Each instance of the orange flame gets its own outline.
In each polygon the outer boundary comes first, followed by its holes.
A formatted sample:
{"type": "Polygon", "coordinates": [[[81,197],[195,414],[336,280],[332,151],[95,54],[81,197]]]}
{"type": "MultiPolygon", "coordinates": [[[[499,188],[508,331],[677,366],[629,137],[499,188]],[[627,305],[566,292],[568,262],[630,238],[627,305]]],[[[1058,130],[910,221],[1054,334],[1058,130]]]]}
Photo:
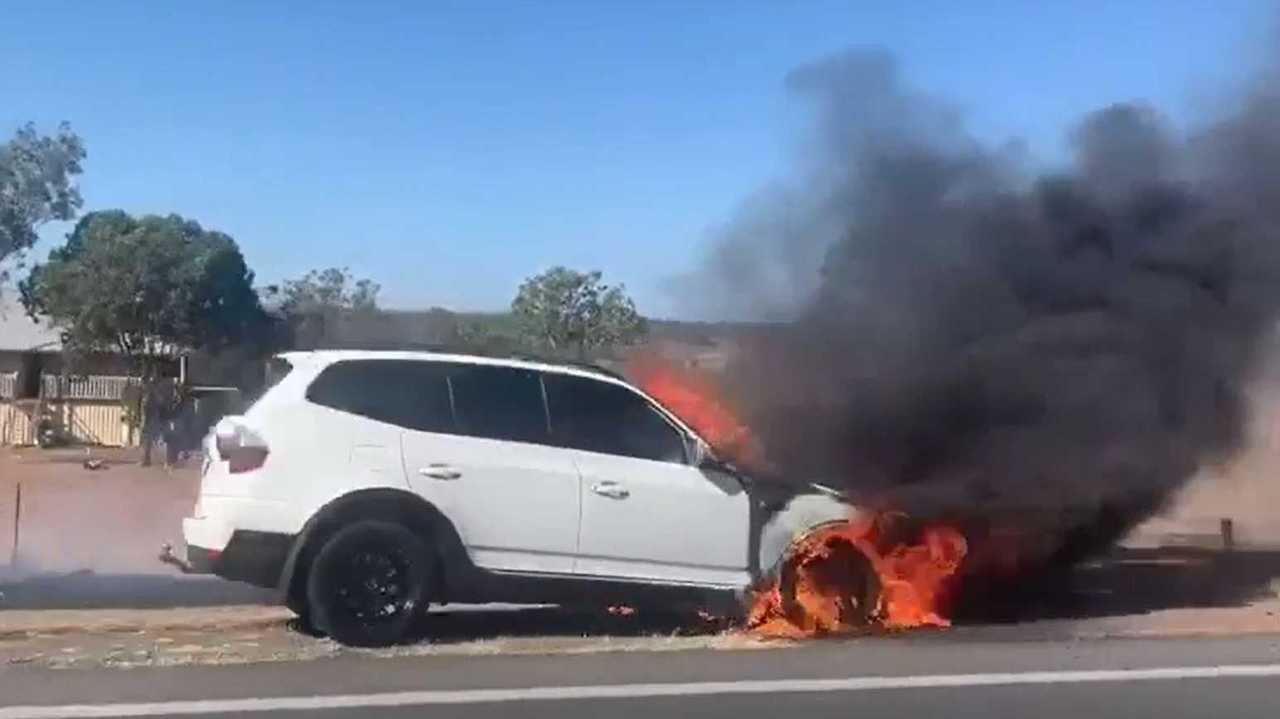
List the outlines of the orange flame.
{"type": "Polygon", "coordinates": [[[968,544],[959,530],[941,523],[923,527],[916,542],[887,542],[885,514],[857,518],[822,529],[800,541],[788,554],[789,569],[781,580],[757,594],[747,622],[748,628],[761,635],[794,638],[849,632],[874,624],[893,629],[949,626],[948,611],[957,573],[968,550],[968,544]]]}
{"type": "Polygon", "coordinates": [[[710,377],[691,368],[680,367],[669,361],[655,355],[643,355],[634,358],[628,363],[627,372],[635,383],[701,436],[721,458],[744,467],[760,467],[763,463],[763,455],[751,432],[726,402],[721,399],[713,381],[710,377]]]}

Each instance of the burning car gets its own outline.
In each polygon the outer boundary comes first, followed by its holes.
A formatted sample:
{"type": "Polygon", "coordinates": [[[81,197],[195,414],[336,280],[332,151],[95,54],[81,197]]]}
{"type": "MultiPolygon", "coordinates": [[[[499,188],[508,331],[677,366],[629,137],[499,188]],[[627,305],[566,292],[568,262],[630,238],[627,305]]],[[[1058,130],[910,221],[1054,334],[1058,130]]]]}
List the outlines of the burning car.
{"type": "Polygon", "coordinates": [[[963,537],[945,528],[926,528],[920,545],[893,540],[882,515],[861,513],[837,493],[816,485],[792,485],[751,478],[733,466],[725,452],[750,460],[749,437],[691,411],[669,389],[655,385],[648,391],[597,367],[482,356],[416,352],[316,351],[282,355],[289,371],[243,415],[223,419],[205,441],[201,488],[194,515],[184,521],[185,569],[279,589],[283,600],[315,629],[354,646],[400,642],[427,604],[500,602],[625,604],[636,607],[694,604],[719,612],[749,612],[753,622],[827,628],[865,623],[884,610],[890,622],[943,623],[936,607],[965,550],[963,537]]]}

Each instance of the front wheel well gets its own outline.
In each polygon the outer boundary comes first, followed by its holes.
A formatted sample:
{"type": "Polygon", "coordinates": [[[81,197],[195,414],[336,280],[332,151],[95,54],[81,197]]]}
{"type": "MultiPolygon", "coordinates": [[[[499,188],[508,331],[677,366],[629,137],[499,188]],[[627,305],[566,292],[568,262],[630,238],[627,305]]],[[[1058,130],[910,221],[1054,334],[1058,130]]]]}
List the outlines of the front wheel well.
{"type": "Polygon", "coordinates": [[[419,496],[402,490],[380,488],[356,491],[329,502],[312,516],[295,540],[281,577],[281,588],[286,604],[301,616],[305,615],[307,575],[311,562],[327,540],[343,528],[355,522],[367,520],[381,520],[405,526],[421,538],[434,553],[438,569],[431,593],[434,598],[447,596],[451,577],[470,564],[454,525],[439,509],[419,496]]]}
{"type": "Polygon", "coordinates": [[[797,548],[801,546],[811,537],[828,530],[849,523],[849,519],[829,519],[814,523],[794,533],[772,552],[764,551],[761,558],[761,574],[758,584],[766,584],[777,581],[780,577],[784,567],[792,557],[797,548]]]}

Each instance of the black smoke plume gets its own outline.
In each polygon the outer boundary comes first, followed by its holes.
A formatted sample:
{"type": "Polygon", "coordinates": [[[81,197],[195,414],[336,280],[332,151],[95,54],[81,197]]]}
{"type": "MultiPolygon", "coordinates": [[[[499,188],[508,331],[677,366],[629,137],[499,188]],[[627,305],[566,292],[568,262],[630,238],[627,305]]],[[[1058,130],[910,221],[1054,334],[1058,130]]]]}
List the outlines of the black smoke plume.
{"type": "Polygon", "coordinates": [[[943,102],[903,85],[891,57],[859,50],[796,69],[787,84],[817,105],[817,140],[807,147],[798,179],[755,195],[720,237],[701,291],[736,312],[774,321],[741,351],[728,379],[778,475],[840,486],[857,498],[927,516],[973,513],[1080,518],[1089,540],[1108,541],[1156,509],[1200,467],[1229,457],[1240,443],[1246,419],[1245,387],[1271,335],[1280,301],[1280,98],[1263,83],[1230,114],[1186,136],[1174,131],[1155,109],[1134,103],[1111,105],[1081,119],[1070,136],[1071,160],[1061,171],[1031,174],[1017,145],[987,147],[966,132],[959,114],[943,102]]]}

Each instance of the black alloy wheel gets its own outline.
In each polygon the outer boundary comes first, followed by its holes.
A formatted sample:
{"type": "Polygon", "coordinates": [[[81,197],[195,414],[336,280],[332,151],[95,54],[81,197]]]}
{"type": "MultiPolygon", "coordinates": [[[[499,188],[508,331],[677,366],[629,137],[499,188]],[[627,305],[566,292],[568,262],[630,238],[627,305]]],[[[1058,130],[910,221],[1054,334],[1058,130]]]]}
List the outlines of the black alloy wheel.
{"type": "Polygon", "coordinates": [[[365,647],[388,646],[404,640],[423,611],[433,564],[428,545],[413,532],[400,524],[382,521],[361,521],[344,528],[327,540],[315,558],[307,577],[307,606],[314,627],[342,644],[365,647]]]}

